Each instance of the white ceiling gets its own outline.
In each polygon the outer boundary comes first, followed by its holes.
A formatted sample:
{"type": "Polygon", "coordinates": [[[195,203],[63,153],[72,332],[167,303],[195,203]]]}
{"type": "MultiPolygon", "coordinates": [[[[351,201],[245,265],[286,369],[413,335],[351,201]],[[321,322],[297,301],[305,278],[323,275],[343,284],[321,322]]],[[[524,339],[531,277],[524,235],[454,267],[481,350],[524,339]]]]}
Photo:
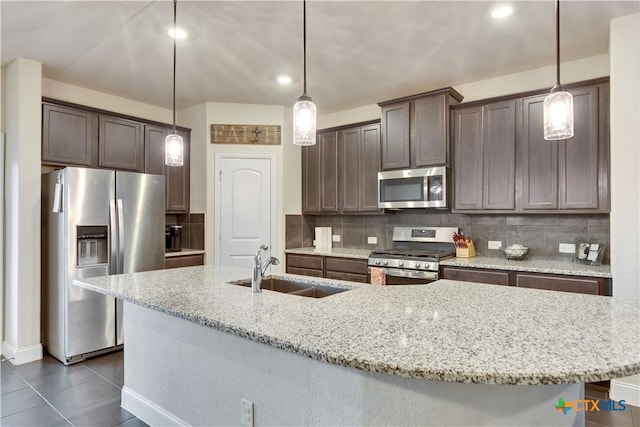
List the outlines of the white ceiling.
{"type": "MultiPolygon", "coordinates": [[[[320,115],[409,94],[555,64],[554,1],[511,1],[515,11],[510,18],[498,22],[489,16],[489,11],[498,1],[344,1],[312,0],[307,3],[308,92],[317,104],[320,115]]],[[[172,41],[167,34],[173,19],[172,1],[3,1],[1,7],[1,54],[3,67],[18,56],[42,61],[44,77],[164,107],[171,108],[172,41]]],[[[178,5],[178,26],[188,30],[189,38],[178,42],[177,105],[182,108],[208,101],[292,105],[302,91],[302,1],[195,1],[179,0],[178,5]],[[280,73],[291,74],[294,83],[285,88],[274,81],[280,73]]],[[[608,52],[609,22],[612,18],[640,11],[640,1],[562,1],[562,60],[567,61],[608,52]]]]}

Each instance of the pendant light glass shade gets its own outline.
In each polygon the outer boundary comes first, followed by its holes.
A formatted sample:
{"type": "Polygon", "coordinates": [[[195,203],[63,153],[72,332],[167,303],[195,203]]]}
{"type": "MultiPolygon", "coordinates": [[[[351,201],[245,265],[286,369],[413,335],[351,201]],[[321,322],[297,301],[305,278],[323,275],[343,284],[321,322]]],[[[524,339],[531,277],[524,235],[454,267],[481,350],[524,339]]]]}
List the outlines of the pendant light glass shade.
{"type": "Polygon", "coordinates": [[[573,98],[570,92],[563,91],[558,91],[550,93],[545,99],[543,106],[544,114],[544,140],[554,140],[567,139],[574,136],[573,111],[573,98]]]}
{"type": "Polygon", "coordinates": [[[309,96],[301,96],[295,104],[293,108],[293,143],[296,145],[305,146],[314,145],[316,142],[316,107],[309,96]]]}
{"type": "Polygon", "coordinates": [[[303,93],[298,99],[293,108],[293,145],[308,146],[316,144],[316,107],[311,98],[307,94],[306,69],[306,1],[303,0],[303,53],[304,63],[303,74],[304,78],[303,89],[303,93]]]}
{"type": "Polygon", "coordinates": [[[165,164],[168,166],[183,166],[183,151],[184,146],[183,141],[183,137],[175,133],[167,135],[165,139],[165,164]]]}
{"type": "Polygon", "coordinates": [[[574,136],[573,110],[573,98],[571,94],[563,89],[560,83],[560,9],[559,0],[556,0],[555,6],[556,16],[556,85],[551,89],[551,93],[545,98],[543,106],[544,130],[544,140],[554,140],[567,139],[574,136]]]}
{"type": "MultiPolygon", "coordinates": [[[[175,96],[176,90],[176,38],[174,35],[173,40],[173,90],[172,94],[173,98],[173,132],[167,135],[165,139],[165,166],[183,166],[184,161],[183,157],[184,145],[182,136],[178,135],[175,128],[176,106],[175,96]]],[[[174,34],[176,33],[177,0],[173,0],[174,34]]]]}

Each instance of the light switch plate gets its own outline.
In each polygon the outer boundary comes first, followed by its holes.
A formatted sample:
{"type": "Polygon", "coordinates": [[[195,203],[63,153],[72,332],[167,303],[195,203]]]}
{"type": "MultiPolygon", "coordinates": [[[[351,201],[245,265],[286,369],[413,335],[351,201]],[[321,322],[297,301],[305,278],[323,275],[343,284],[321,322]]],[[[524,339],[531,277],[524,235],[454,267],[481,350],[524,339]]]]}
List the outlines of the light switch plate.
{"type": "Polygon", "coordinates": [[[562,253],[575,253],[575,244],[560,243],[559,246],[559,252],[562,253]]]}
{"type": "Polygon", "coordinates": [[[332,241],[335,242],[340,242],[341,240],[341,235],[332,235],[332,241]]]}
{"type": "Polygon", "coordinates": [[[502,242],[500,241],[488,241],[488,249],[498,249],[502,247],[502,242]]]}
{"type": "Polygon", "coordinates": [[[367,239],[367,243],[370,244],[377,244],[377,237],[373,236],[375,237],[368,237],[367,239]]]}

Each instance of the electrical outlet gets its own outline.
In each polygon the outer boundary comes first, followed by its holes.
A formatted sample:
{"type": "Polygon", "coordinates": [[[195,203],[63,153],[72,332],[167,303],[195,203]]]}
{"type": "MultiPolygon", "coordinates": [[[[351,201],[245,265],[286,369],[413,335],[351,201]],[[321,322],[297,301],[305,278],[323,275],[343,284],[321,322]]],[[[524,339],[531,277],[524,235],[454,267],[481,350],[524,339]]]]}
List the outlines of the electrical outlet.
{"type": "Polygon", "coordinates": [[[368,237],[367,239],[367,243],[370,244],[375,244],[373,245],[377,244],[377,237],[368,237]]]}
{"type": "Polygon", "coordinates": [[[500,241],[488,241],[488,249],[498,249],[502,247],[502,242],[500,241]]]}
{"type": "Polygon", "coordinates": [[[341,235],[332,235],[332,242],[340,242],[341,240],[341,235]]]}
{"type": "Polygon", "coordinates": [[[560,243],[559,246],[559,252],[562,253],[575,253],[575,244],[560,243]]]}
{"type": "Polygon", "coordinates": [[[242,414],[241,412],[241,426],[254,427],[254,417],[253,410],[254,412],[254,407],[253,403],[243,399],[241,401],[242,414]]]}

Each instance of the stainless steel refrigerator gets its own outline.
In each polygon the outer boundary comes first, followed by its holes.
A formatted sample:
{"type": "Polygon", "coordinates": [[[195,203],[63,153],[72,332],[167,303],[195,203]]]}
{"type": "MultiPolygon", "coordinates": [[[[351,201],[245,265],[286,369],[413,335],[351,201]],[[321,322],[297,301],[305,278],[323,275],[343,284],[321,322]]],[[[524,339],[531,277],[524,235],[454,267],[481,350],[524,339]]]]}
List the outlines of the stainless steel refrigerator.
{"type": "Polygon", "coordinates": [[[70,167],[43,175],[42,195],[42,252],[43,338],[48,352],[67,365],[81,361],[89,357],[121,348],[123,343],[122,301],[72,285],[73,279],[152,270],[164,268],[164,236],[165,184],[163,176],[115,171],[70,167]]]}

